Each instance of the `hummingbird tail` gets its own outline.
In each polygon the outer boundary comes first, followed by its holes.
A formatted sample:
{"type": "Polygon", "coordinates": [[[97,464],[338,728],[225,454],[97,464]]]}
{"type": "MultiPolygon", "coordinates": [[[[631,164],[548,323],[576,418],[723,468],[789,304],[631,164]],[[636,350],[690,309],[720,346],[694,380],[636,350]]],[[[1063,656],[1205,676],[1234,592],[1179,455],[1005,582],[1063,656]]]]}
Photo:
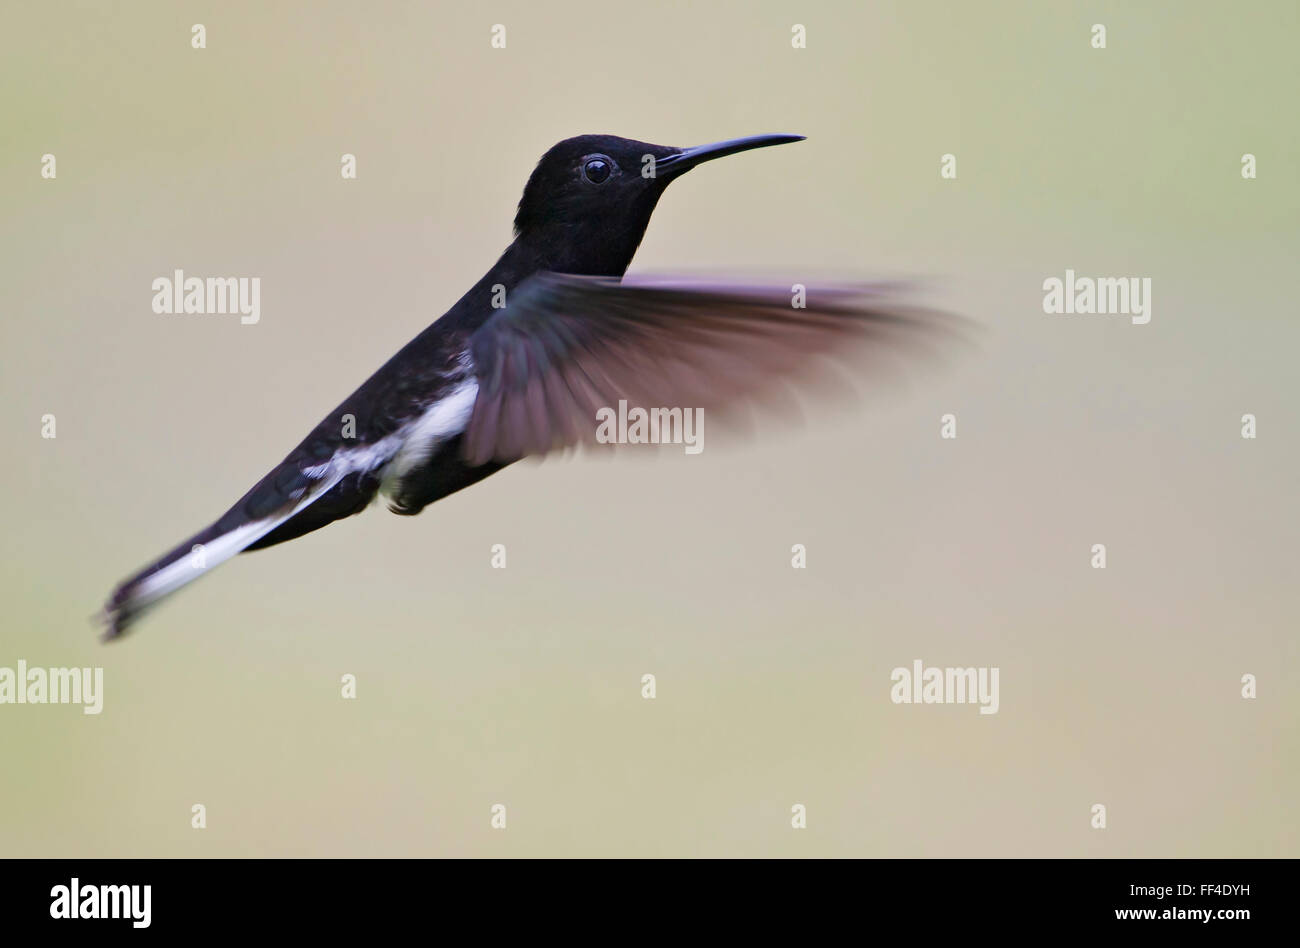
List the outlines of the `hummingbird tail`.
{"type": "Polygon", "coordinates": [[[232,508],[213,524],[178,545],[156,561],[122,582],[112,592],[99,618],[105,628],[103,638],[107,641],[121,637],[142,614],[166,597],[211,571],[215,567],[250,547],[330,491],[349,471],[345,467],[329,463],[315,467],[305,467],[286,461],[267,475],[232,508]]]}

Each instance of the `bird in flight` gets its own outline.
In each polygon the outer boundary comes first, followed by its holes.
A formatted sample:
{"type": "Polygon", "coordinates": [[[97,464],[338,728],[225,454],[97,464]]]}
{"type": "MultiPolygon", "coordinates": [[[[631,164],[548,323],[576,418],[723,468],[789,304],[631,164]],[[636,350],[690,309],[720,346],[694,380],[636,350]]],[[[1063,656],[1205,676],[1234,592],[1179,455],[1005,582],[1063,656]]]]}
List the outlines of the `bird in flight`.
{"type": "Polygon", "coordinates": [[[758,135],[690,148],[669,147],[605,135],[585,135],[564,140],[547,151],[528,180],[514,220],[515,239],[489,271],[444,314],[413,339],[322,420],[302,442],[216,521],[116,587],[104,608],[105,639],[117,638],[159,601],[235,555],[288,541],[363,510],[381,493],[394,513],[410,515],[522,458],[594,440],[597,411],[625,399],[631,405],[693,406],[726,410],[809,374],[819,357],[838,355],[854,341],[879,350],[905,344],[935,324],[897,305],[882,286],[807,287],[798,306],[789,288],[684,281],[623,279],[658,201],[670,182],[703,162],[745,151],[803,140],[797,135],[758,135]]]}

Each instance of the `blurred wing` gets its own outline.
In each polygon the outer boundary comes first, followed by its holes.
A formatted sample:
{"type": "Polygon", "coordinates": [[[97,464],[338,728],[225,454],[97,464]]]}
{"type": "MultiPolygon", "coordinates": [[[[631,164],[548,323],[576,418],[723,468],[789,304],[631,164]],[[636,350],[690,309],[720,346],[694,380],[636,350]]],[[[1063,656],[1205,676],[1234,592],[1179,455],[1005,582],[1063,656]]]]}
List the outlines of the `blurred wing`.
{"type": "Polygon", "coordinates": [[[510,294],[504,306],[471,335],[470,346],[479,388],[462,447],[470,464],[512,460],[595,439],[598,409],[626,400],[629,406],[725,410],[752,401],[785,382],[810,382],[827,356],[844,357],[855,347],[879,351],[921,346],[956,329],[954,317],[901,305],[897,285],[808,286],[802,309],[793,305],[795,294],[786,286],[725,285],[655,279],[626,280],[544,273],[529,278],[510,294]]]}

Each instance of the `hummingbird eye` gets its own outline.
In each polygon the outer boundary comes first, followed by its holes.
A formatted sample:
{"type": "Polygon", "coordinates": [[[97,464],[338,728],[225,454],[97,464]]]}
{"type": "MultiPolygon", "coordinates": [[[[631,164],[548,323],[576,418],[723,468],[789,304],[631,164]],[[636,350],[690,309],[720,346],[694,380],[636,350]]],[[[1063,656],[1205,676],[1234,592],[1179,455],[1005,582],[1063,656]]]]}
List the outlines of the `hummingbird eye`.
{"type": "Polygon", "coordinates": [[[583,175],[589,182],[598,185],[609,179],[613,166],[612,160],[602,154],[586,158],[582,170],[583,175]]]}

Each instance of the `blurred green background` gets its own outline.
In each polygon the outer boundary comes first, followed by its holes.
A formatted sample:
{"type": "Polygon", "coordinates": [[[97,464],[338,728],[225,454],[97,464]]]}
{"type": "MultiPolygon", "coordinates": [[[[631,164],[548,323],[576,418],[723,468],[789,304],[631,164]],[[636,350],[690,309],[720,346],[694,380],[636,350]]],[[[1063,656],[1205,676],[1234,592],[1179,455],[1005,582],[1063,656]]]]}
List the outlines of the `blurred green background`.
{"type": "Polygon", "coordinates": [[[1296,3],[551,3],[11,4],[0,41],[3,429],[0,665],[104,665],[105,707],[98,717],[69,706],[0,706],[0,855],[1300,856],[1297,645],[1297,182],[1296,3]],[[986,326],[979,348],[868,401],[686,458],[678,447],[518,465],[407,520],[376,509],[300,541],[235,560],[158,610],[120,645],[100,646],[88,619],[115,582],[218,515],[345,395],[476,280],[508,242],[515,201],[537,157],[559,138],[600,131],[673,145],[787,130],[810,140],[715,163],[673,185],[658,210],[633,270],[715,267],[938,278],[931,299],[986,326]],[[262,321],[154,315],[150,282],[173,271],[262,277],[262,321]],[[1153,278],[1153,321],[1043,315],[1041,282],[1065,272],[1153,278]],[[1001,710],[891,704],[889,670],[913,661],[1001,668],[1001,710]],[[957,414],[958,439],[939,440],[939,417],[957,414]],[[790,569],[791,544],[808,546],[808,569],[790,569]],[[957,155],[958,180],[939,178],[942,154],[957,155]],[[508,806],[508,830],[490,829],[492,804],[508,806]],[[358,180],[340,178],[341,154],[357,155],[358,180]],[[357,675],[358,699],[340,699],[341,675],[357,675]],[[207,806],[208,829],[190,829],[191,804],[207,806]],[[1089,827],[1091,805],[1108,806],[1108,829],[1089,827]],[[1244,152],[1258,156],[1258,180],[1240,178],[1244,152]],[[790,829],[792,804],[808,807],[808,829],[790,829]],[[1244,673],[1259,676],[1258,699],[1239,696],[1244,673]],[[489,568],[494,543],[507,545],[508,569],[489,568]],[[1258,440],[1239,437],[1246,412],[1258,416],[1258,440]],[[1108,545],[1108,569],[1088,567],[1097,542],[1108,545]],[[657,675],[658,698],[640,698],[642,674],[657,675]],[[40,178],[42,154],[57,155],[57,179],[40,178]],[[206,25],[207,49],[190,48],[191,24],[206,25]],[[1107,26],[1107,49],[1090,47],[1091,24],[1107,26]],[[57,415],[57,439],[40,438],[45,413],[57,415]],[[807,27],[807,49],[791,48],[792,24],[807,27]],[[507,48],[490,48],[495,23],[507,26],[507,48]]]}

